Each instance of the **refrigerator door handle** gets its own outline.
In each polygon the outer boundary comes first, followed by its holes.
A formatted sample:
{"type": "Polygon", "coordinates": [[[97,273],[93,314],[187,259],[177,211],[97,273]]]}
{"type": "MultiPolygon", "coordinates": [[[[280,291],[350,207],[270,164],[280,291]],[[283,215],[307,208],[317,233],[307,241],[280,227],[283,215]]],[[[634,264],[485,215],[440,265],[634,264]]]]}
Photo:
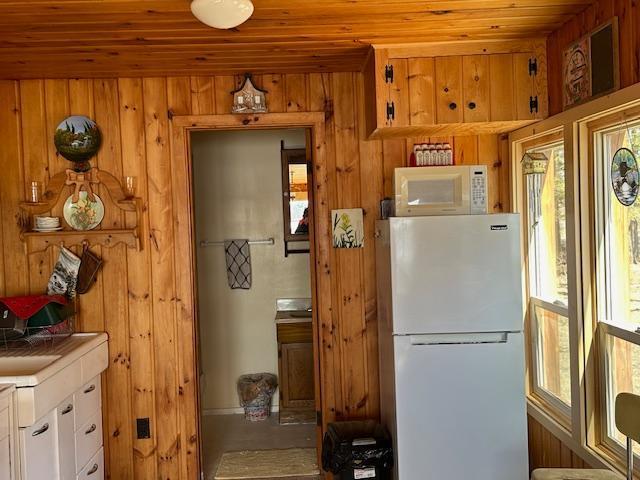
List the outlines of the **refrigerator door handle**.
{"type": "Polygon", "coordinates": [[[410,335],[410,342],[412,346],[433,345],[454,345],[458,344],[462,345],[475,344],[488,344],[507,343],[509,332],[484,332],[480,333],[461,333],[439,334],[410,335]]]}

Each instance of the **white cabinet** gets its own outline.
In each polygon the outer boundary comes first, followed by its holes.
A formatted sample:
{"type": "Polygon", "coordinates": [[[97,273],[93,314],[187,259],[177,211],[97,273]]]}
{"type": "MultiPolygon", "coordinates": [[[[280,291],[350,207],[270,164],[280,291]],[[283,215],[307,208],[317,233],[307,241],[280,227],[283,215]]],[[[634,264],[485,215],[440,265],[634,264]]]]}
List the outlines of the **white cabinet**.
{"type": "Polygon", "coordinates": [[[40,480],[44,479],[55,480],[59,480],[57,443],[56,414],[54,409],[31,426],[19,430],[21,459],[22,480],[40,480]]]}
{"type": "Polygon", "coordinates": [[[101,448],[91,459],[86,465],[80,472],[77,477],[77,480],[91,480],[100,479],[104,478],[104,464],[103,449],[101,448]]]}
{"type": "Polygon", "coordinates": [[[0,441],[0,478],[5,479],[12,479],[11,465],[12,467],[11,456],[10,440],[8,436],[1,440],[0,441]]]}
{"type": "Polygon", "coordinates": [[[59,405],[31,426],[20,429],[20,441],[22,480],[76,480],[82,478],[89,478],[93,480],[102,480],[104,476],[102,453],[103,438],[100,387],[100,378],[98,375],[67,398],[59,405]]]}
{"type": "Polygon", "coordinates": [[[13,401],[15,389],[12,385],[0,385],[0,480],[16,480],[16,465],[18,464],[16,443],[17,441],[17,428],[14,416],[14,403],[13,401]]]}
{"type": "Polygon", "coordinates": [[[99,407],[87,421],[87,422],[78,428],[75,433],[75,444],[76,466],[77,473],[85,467],[85,466],[102,446],[102,413],[99,407]]]}
{"type": "Polygon", "coordinates": [[[75,407],[75,420],[76,430],[83,426],[101,405],[101,388],[100,377],[98,376],[88,382],[75,392],[73,396],[75,407]]]}
{"type": "Polygon", "coordinates": [[[60,476],[61,480],[74,480],[76,476],[76,470],[75,435],[74,408],[73,395],[71,395],[56,408],[57,422],[58,453],[58,457],[60,476]]]}
{"type": "Polygon", "coordinates": [[[102,333],[90,334],[75,334],[54,346],[34,347],[29,352],[29,358],[24,360],[24,365],[18,365],[14,359],[3,361],[4,352],[0,352],[0,480],[76,480],[81,479],[104,480],[104,463],[102,449],[101,372],[108,367],[107,335],[102,333]],[[10,396],[2,383],[11,384],[10,396]]]}

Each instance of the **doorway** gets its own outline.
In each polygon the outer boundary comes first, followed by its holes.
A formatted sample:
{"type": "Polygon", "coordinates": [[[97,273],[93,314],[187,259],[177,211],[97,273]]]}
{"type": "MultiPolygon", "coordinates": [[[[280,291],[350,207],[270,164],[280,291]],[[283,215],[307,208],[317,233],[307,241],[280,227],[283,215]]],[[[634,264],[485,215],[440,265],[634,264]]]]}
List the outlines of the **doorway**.
{"type": "Polygon", "coordinates": [[[320,410],[315,392],[319,362],[316,354],[313,316],[314,288],[310,227],[313,223],[311,189],[312,181],[310,135],[305,128],[278,129],[194,130],[190,135],[197,296],[202,467],[205,479],[246,478],[279,478],[293,475],[312,479],[318,474],[316,410],[320,410]],[[270,406],[267,399],[272,392],[273,396],[270,406]]]}

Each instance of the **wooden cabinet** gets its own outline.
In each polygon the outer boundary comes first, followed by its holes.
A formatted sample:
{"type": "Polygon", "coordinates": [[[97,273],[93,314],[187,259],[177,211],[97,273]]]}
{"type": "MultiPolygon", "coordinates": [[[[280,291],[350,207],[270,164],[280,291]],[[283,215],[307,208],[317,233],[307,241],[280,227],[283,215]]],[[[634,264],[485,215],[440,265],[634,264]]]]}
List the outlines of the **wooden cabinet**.
{"type": "Polygon", "coordinates": [[[481,49],[475,44],[442,47],[440,51],[429,48],[387,48],[373,47],[364,68],[366,112],[366,131],[369,138],[405,137],[448,135],[470,135],[508,132],[547,116],[548,106],[546,83],[546,53],[543,42],[507,42],[481,49]]]}
{"type": "Polygon", "coordinates": [[[314,383],[314,364],[312,334],[312,323],[308,321],[299,322],[279,323],[277,327],[279,362],[280,392],[280,409],[299,408],[306,408],[313,409],[315,404],[314,383]]]}

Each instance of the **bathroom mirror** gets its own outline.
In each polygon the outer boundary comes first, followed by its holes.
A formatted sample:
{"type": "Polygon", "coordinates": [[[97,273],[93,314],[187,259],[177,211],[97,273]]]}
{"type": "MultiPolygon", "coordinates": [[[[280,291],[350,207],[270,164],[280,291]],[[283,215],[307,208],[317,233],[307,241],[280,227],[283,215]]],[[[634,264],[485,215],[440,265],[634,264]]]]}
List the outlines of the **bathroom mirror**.
{"type": "Polygon", "coordinates": [[[309,237],[309,193],[310,177],[306,148],[286,149],[281,141],[282,183],[283,197],[284,241],[307,241],[309,237]]]}

